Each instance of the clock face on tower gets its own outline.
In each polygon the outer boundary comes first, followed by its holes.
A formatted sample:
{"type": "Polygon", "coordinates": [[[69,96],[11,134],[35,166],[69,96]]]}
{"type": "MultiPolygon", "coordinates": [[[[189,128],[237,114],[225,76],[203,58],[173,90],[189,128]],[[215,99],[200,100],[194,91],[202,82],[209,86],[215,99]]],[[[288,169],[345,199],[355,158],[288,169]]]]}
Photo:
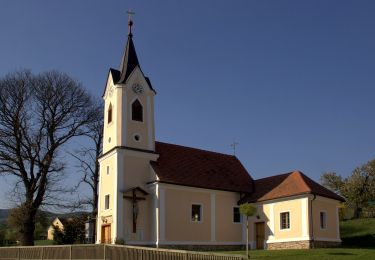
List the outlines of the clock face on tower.
{"type": "Polygon", "coordinates": [[[138,95],[143,93],[143,89],[142,85],[141,85],[137,83],[135,83],[132,87],[133,92],[138,95]]]}

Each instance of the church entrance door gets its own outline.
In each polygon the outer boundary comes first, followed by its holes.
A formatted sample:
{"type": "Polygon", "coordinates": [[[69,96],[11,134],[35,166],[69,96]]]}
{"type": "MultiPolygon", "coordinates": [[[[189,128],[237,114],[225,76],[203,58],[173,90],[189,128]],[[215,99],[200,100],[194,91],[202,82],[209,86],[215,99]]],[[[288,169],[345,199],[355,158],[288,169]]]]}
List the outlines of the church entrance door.
{"type": "Polygon", "coordinates": [[[102,226],[101,235],[101,242],[107,244],[111,243],[111,226],[109,223],[108,225],[104,225],[102,226]]]}
{"type": "Polygon", "coordinates": [[[255,227],[256,243],[256,249],[264,249],[265,231],[265,226],[264,222],[257,222],[259,223],[255,223],[255,227]]]}

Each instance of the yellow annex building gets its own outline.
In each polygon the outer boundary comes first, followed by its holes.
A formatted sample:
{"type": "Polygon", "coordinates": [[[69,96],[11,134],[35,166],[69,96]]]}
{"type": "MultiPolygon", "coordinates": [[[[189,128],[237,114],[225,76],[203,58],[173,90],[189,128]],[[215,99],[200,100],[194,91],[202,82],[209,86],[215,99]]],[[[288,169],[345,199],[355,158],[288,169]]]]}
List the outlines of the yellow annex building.
{"type": "Polygon", "coordinates": [[[257,215],[250,218],[250,226],[249,239],[251,248],[279,249],[284,248],[303,248],[333,246],[340,244],[338,209],[342,198],[318,184],[299,171],[254,180],[235,156],[155,141],[154,116],[154,98],[156,93],[150,81],[144,74],[139,64],[132,37],[130,20],[129,25],[129,34],[119,70],[110,68],[103,96],[105,102],[103,152],[99,160],[100,166],[99,194],[96,243],[121,243],[162,247],[223,247],[242,246],[246,244],[246,224],[239,212],[239,204],[246,202],[254,203],[257,208],[257,215]]]}

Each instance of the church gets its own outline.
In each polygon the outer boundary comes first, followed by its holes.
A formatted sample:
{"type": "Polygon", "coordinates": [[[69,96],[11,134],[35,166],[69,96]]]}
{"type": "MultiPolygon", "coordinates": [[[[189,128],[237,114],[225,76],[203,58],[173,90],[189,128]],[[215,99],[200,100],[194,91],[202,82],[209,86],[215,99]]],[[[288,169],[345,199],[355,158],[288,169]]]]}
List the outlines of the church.
{"type": "Polygon", "coordinates": [[[246,245],[246,218],[239,213],[239,205],[246,202],[254,203],[257,209],[255,216],[249,218],[249,244],[251,249],[275,249],[325,247],[340,245],[339,219],[338,210],[343,198],[320,185],[299,171],[292,172],[254,180],[235,156],[184,146],[156,141],[154,122],[154,99],[156,92],[150,80],[142,70],[137,56],[132,33],[132,21],[129,19],[129,33],[119,69],[109,69],[103,96],[104,106],[103,153],[99,159],[100,171],[96,243],[104,243],[153,246],[153,247],[203,249],[240,247],[246,245]]]}

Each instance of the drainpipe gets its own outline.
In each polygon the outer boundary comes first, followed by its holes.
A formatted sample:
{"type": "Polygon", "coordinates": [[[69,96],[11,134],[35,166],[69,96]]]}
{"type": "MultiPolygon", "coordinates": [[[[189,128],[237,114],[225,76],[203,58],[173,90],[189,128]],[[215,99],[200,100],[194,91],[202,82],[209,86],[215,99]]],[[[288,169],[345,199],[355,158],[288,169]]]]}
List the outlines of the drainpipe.
{"type": "Polygon", "coordinates": [[[316,198],[316,196],[317,195],[313,194],[314,196],[312,200],[311,199],[310,208],[310,213],[311,229],[311,236],[312,248],[315,248],[314,241],[314,228],[313,211],[313,202],[316,198]]]}

